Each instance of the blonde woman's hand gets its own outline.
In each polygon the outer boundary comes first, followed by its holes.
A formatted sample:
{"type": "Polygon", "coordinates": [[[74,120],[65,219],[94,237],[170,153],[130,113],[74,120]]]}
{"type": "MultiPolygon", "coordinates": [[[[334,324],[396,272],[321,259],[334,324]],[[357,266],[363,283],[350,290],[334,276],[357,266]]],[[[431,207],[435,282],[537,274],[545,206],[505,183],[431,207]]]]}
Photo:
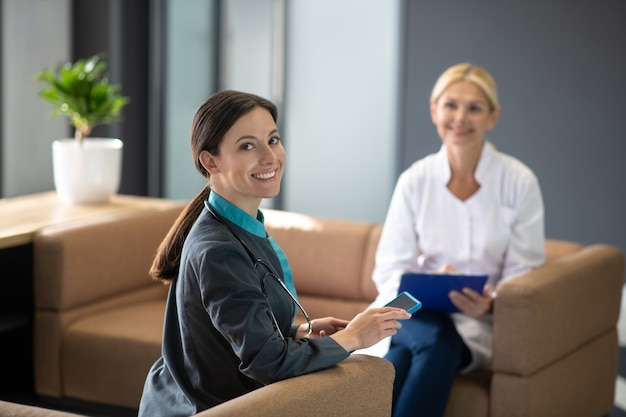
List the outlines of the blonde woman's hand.
{"type": "Polygon", "coordinates": [[[456,272],[456,269],[451,266],[452,265],[447,264],[443,264],[437,271],[441,273],[452,273],[456,272]]]}
{"type": "Polygon", "coordinates": [[[490,290],[489,285],[485,285],[483,289],[483,293],[481,294],[469,288],[463,288],[462,292],[456,291],[451,291],[449,295],[451,302],[463,313],[472,318],[478,318],[488,313],[492,312],[494,299],[490,294],[490,290]]]}
{"type": "Polygon", "coordinates": [[[400,320],[408,320],[412,315],[402,309],[390,307],[384,307],[380,308],[372,308],[356,315],[347,325],[345,329],[341,330],[330,336],[348,352],[369,347],[377,343],[386,337],[395,335],[402,326],[400,320]]]}

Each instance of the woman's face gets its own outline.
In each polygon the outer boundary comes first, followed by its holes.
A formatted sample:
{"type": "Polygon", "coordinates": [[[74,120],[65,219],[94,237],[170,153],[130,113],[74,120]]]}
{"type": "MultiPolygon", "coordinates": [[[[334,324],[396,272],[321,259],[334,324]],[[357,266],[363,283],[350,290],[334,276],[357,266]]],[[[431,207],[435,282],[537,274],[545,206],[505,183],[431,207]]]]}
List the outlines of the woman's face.
{"type": "Polygon", "coordinates": [[[274,198],[279,192],[286,156],[276,125],[270,113],[262,107],[257,107],[238,119],[225,135],[219,147],[219,156],[212,155],[207,151],[202,151],[200,158],[201,162],[210,174],[211,188],[224,198],[255,217],[262,198],[274,198]]]}
{"type": "Polygon", "coordinates": [[[436,101],[431,103],[431,118],[442,141],[448,146],[460,146],[471,145],[482,146],[486,132],[494,127],[499,115],[499,107],[492,111],[485,93],[477,84],[467,81],[459,81],[448,86],[436,101]]]}

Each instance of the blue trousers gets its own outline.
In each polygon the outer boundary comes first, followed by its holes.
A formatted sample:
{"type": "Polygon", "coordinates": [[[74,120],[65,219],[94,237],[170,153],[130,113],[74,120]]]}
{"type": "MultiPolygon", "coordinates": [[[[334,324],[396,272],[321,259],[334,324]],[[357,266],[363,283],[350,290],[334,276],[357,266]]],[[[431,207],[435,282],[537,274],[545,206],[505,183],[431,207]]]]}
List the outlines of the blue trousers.
{"type": "Polygon", "coordinates": [[[468,365],[471,360],[471,353],[461,338],[448,314],[429,311],[417,311],[410,320],[403,321],[403,327],[392,337],[390,349],[385,358],[392,362],[396,373],[393,390],[393,417],[443,417],[454,379],[460,369],[468,365]]]}

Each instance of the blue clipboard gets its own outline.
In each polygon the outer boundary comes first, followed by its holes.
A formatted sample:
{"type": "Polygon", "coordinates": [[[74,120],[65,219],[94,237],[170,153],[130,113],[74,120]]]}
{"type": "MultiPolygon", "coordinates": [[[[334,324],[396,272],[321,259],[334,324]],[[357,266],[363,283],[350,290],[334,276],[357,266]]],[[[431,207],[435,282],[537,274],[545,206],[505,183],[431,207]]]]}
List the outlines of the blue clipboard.
{"type": "Polygon", "coordinates": [[[458,310],[451,302],[448,295],[451,290],[462,291],[463,288],[470,288],[482,294],[484,286],[488,277],[486,274],[468,274],[446,273],[405,273],[402,276],[398,293],[406,291],[412,294],[422,302],[422,309],[446,312],[458,312],[458,310]]]}

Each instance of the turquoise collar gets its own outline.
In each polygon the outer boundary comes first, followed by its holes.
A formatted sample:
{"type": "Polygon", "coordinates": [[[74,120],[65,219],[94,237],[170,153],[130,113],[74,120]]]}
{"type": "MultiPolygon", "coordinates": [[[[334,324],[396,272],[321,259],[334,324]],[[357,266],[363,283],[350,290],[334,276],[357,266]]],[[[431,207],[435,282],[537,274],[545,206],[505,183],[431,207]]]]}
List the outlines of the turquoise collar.
{"type": "Polygon", "coordinates": [[[222,217],[251,233],[262,238],[266,238],[267,235],[264,224],[264,216],[260,210],[257,211],[257,217],[256,219],[252,217],[247,213],[235,205],[225,199],[212,190],[208,199],[209,205],[218,215],[222,217]]]}

